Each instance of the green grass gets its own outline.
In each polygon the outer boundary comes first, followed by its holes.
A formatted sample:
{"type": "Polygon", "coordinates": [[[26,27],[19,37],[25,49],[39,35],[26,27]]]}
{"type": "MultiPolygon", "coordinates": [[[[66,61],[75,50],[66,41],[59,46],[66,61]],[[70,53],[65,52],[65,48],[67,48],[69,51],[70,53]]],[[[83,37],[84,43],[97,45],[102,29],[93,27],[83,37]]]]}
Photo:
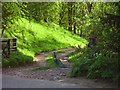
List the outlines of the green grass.
{"type": "MultiPolygon", "coordinates": [[[[32,71],[42,70],[46,70],[51,68],[58,67],[58,65],[54,62],[53,57],[53,53],[49,54],[49,55],[45,57],[45,59],[47,62],[47,66],[34,68],[32,71]]],[[[61,50],[56,53],[56,54],[66,52],[63,50],[61,50]]]]}
{"type": "MultiPolygon", "coordinates": [[[[54,56],[52,52],[50,55],[49,53],[49,55],[45,57],[45,59],[47,62],[48,66],[53,67],[57,67],[58,65],[54,62],[53,57],[54,56]]],[[[65,53],[65,50],[61,50],[57,52],[56,51],[56,55],[61,53],[65,53]]]]}
{"type": "Polygon", "coordinates": [[[67,55],[69,61],[74,62],[72,63],[76,62],[80,55],[82,54],[81,50],[76,50],[75,52],[71,52],[71,53],[67,55]]]}
{"type": "MultiPolygon", "coordinates": [[[[5,38],[9,38],[16,37],[17,39],[18,53],[22,53],[24,56],[25,57],[26,55],[26,59],[26,60],[30,60],[27,57],[29,57],[33,58],[35,54],[35,53],[44,51],[48,51],[58,49],[67,47],[72,46],[77,46],[79,45],[84,48],[87,43],[88,42],[84,39],[66,30],[62,27],[53,23],[48,24],[41,21],[40,23],[37,23],[32,20],[28,20],[24,18],[20,18],[18,21],[14,22],[15,23],[11,25],[11,28],[5,30],[3,37],[5,38]]],[[[21,61],[22,59],[19,55],[13,54],[12,59],[14,58],[15,60],[14,55],[16,58],[18,55],[18,58],[15,59],[17,59],[19,58],[21,61]]],[[[61,53],[65,51],[60,51],[61,53]]]]}
{"type": "Polygon", "coordinates": [[[3,59],[2,62],[2,66],[5,67],[10,67],[8,66],[12,67],[23,66],[21,65],[31,64],[33,61],[33,57],[32,57],[25,55],[22,53],[18,51],[16,52],[11,53],[10,57],[8,58],[3,59]]]}
{"type": "Polygon", "coordinates": [[[53,53],[51,53],[51,54],[45,57],[45,61],[46,60],[49,67],[54,68],[52,67],[57,67],[58,65],[54,62],[53,57],[53,53]]]}

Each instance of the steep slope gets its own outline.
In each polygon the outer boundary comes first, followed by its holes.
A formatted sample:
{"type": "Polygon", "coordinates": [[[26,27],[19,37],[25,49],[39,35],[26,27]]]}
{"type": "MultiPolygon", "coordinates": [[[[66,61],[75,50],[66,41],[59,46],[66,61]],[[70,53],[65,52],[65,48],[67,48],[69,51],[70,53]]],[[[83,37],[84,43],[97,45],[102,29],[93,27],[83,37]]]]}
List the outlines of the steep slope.
{"type": "MultiPolygon", "coordinates": [[[[23,58],[26,56],[33,57],[35,53],[45,51],[57,49],[66,47],[70,46],[74,46],[81,45],[79,46],[84,47],[86,45],[87,41],[85,39],[81,38],[78,36],[66,30],[58,25],[54,24],[55,23],[50,23],[48,24],[41,21],[40,23],[37,23],[32,20],[30,21],[24,18],[21,18],[12,25],[11,28],[7,29],[4,33],[4,37],[16,37],[17,39],[18,46],[18,50],[17,54],[15,53],[12,54],[12,59],[14,58],[19,59],[20,54],[18,54],[18,52],[22,54],[23,58]]],[[[26,57],[25,59],[27,59],[26,57]]]]}

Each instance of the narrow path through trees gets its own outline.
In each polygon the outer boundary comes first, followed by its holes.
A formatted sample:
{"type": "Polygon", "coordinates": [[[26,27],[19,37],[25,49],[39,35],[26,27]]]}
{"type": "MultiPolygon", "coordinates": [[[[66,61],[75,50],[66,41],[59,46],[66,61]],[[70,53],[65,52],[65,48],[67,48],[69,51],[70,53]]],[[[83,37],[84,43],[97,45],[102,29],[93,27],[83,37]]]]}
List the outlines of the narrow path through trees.
{"type": "Polygon", "coordinates": [[[78,85],[82,88],[86,87],[97,88],[103,88],[107,87],[111,88],[114,87],[109,81],[109,84],[107,80],[107,82],[98,80],[93,80],[85,78],[87,77],[74,78],[70,78],[68,77],[71,65],[72,65],[67,59],[67,55],[72,52],[75,51],[75,48],[69,47],[70,48],[66,48],[52,51],[39,53],[35,56],[35,63],[31,64],[33,65],[25,66],[23,68],[23,66],[15,68],[3,68],[3,75],[8,75],[18,77],[24,78],[35,79],[46,80],[53,81],[57,82],[70,83],[78,85]],[[33,71],[33,69],[39,67],[43,67],[47,65],[45,58],[45,57],[54,52],[57,52],[61,50],[63,50],[66,52],[60,53],[56,56],[61,59],[64,64],[67,65],[67,68],[59,68],[59,67],[47,69],[48,70],[39,70],[33,71]]]}

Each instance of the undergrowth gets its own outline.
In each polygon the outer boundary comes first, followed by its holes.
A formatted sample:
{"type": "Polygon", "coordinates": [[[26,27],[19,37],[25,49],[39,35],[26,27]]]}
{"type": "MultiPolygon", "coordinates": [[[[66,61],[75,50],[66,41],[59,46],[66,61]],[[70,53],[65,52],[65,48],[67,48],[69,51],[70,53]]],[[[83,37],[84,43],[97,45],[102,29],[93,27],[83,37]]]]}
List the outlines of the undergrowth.
{"type": "MultiPolygon", "coordinates": [[[[3,38],[11,38],[15,37],[17,38],[17,42],[18,52],[14,53],[8,58],[5,60],[3,60],[3,66],[7,66],[10,65],[14,67],[14,66],[21,65],[21,63],[22,61],[24,65],[24,62],[31,61],[31,58],[34,58],[34,55],[39,52],[46,51],[54,50],[71,46],[78,46],[84,47],[86,45],[87,41],[84,39],[66,30],[62,27],[53,23],[49,24],[45,23],[42,21],[38,23],[34,22],[34,20],[28,20],[24,18],[20,18],[20,19],[13,23],[10,28],[5,30],[4,33],[3,38]],[[20,61],[15,63],[17,64],[8,64],[8,62],[11,62],[18,61],[20,61]],[[20,55],[23,54],[23,56],[20,55]],[[29,59],[30,57],[30,61],[29,59]],[[4,65],[5,64],[7,65],[4,65]]],[[[65,51],[60,51],[63,52],[65,51]]]]}
{"type": "Polygon", "coordinates": [[[11,53],[10,57],[8,58],[4,58],[2,61],[2,66],[5,67],[13,67],[22,66],[27,64],[31,64],[33,62],[33,58],[30,56],[24,55],[23,53],[16,51],[18,52],[15,52],[11,53]]]}
{"type": "Polygon", "coordinates": [[[92,79],[98,78],[99,79],[111,79],[115,81],[118,81],[120,77],[119,68],[120,62],[119,64],[118,60],[120,57],[120,55],[118,53],[107,51],[104,50],[106,49],[102,49],[96,46],[92,46],[94,47],[81,49],[72,53],[67,56],[69,56],[69,60],[73,62],[73,65],[69,74],[70,77],[76,77],[85,76],[92,79]]]}

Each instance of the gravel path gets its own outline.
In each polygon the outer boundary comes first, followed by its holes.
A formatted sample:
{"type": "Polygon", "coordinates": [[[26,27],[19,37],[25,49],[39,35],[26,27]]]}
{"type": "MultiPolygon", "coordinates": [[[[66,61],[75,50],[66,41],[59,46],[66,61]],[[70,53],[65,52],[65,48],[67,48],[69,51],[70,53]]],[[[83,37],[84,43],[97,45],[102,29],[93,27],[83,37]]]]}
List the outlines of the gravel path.
{"type": "Polygon", "coordinates": [[[34,79],[22,78],[11,76],[5,75],[4,74],[2,78],[3,82],[2,80],[3,85],[2,83],[2,88],[79,88],[81,87],[75,84],[64,83],[51,81],[46,80],[34,79]]]}
{"type": "Polygon", "coordinates": [[[67,75],[70,69],[71,63],[69,63],[66,59],[65,61],[64,57],[75,50],[74,48],[69,48],[65,49],[62,49],[53,51],[40,53],[36,55],[34,61],[36,62],[32,64],[33,65],[28,66],[13,68],[3,68],[2,70],[3,74],[14,76],[21,77],[32,78],[37,79],[35,78],[39,79],[43,79],[53,81],[59,80],[67,78],[67,75]],[[68,68],[62,68],[56,67],[58,68],[53,68],[46,70],[41,70],[33,71],[34,68],[46,66],[47,64],[45,58],[45,57],[54,52],[57,52],[61,50],[65,50],[67,52],[63,53],[60,53],[57,57],[63,60],[61,61],[66,65],[67,65],[68,68]]]}
{"type": "Polygon", "coordinates": [[[76,78],[68,78],[68,74],[71,66],[71,63],[67,61],[67,57],[66,56],[70,53],[74,51],[75,51],[75,49],[71,47],[70,48],[66,48],[58,50],[51,51],[49,52],[45,52],[39,53],[35,56],[34,61],[36,62],[31,65],[22,67],[12,68],[3,68],[2,71],[3,75],[8,75],[18,77],[25,78],[45,80],[60,82],[69,83],[76,84],[80,86],[82,88],[90,87],[93,88],[112,88],[117,86],[113,84],[110,80],[109,83],[105,81],[95,80],[87,79],[86,77],[76,78]],[[64,64],[67,65],[67,68],[53,68],[45,70],[39,70],[33,71],[34,68],[42,66],[41,67],[48,65],[47,64],[45,58],[45,57],[54,52],[57,52],[61,50],[65,50],[65,52],[64,53],[60,53],[56,56],[61,59],[64,64]]]}

